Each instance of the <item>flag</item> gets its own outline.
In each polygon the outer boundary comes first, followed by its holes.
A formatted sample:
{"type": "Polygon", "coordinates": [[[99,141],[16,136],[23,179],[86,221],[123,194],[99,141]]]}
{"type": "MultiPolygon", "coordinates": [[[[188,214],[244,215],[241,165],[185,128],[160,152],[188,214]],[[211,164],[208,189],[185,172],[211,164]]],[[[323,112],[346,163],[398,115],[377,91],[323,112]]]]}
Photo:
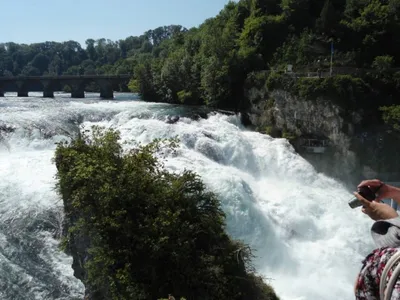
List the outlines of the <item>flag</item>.
{"type": "Polygon", "coordinates": [[[334,52],[333,41],[331,41],[331,53],[333,56],[334,52]]]}

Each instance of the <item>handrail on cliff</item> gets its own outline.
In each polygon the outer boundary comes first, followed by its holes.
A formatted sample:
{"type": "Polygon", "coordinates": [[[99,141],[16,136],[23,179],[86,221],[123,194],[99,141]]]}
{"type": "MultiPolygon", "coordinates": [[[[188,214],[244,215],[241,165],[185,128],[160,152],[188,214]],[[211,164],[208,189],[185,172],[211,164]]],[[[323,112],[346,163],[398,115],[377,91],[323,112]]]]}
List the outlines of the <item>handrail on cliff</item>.
{"type": "Polygon", "coordinates": [[[302,146],[311,147],[325,147],[329,146],[329,140],[325,139],[303,139],[303,141],[304,141],[302,146]]]}

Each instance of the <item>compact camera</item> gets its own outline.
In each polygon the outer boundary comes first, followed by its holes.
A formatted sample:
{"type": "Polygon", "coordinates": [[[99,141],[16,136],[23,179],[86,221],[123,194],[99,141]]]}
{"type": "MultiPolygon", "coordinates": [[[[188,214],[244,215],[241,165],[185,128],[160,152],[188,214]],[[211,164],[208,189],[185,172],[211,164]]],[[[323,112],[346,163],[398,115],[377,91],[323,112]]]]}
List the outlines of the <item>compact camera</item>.
{"type": "MultiPolygon", "coordinates": [[[[369,201],[371,201],[375,200],[376,196],[376,192],[372,190],[367,186],[362,186],[358,189],[358,193],[364,198],[369,201]]],[[[349,201],[349,206],[353,209],[362,206],[362,202],[359,199],[355,198],[349,201]]]]}

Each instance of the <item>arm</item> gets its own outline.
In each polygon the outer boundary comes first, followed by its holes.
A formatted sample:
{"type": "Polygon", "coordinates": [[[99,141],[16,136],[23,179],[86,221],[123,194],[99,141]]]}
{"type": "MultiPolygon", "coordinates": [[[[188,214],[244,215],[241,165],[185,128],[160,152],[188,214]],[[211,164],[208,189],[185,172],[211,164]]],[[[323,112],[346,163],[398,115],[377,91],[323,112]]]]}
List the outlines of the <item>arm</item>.
{"type": "Polygon", "coordinates": [[[385,184],[389,192],[388,191],[389,196],[385,198],[390,198],[394,200],[399,204],[400,204],[400,188],[385,184]]]}
{"type": "Polygon", "coordinates": [[[361,182],[358,186],[358,187],[365,186],[371,187],[373,189],[377,190],[377,196],[376,201],[380,201],[383,199],[392,199],[398,203],[399,205],[400,203],[400,188],[389,185],[377,179],[372,179],[374,180],[366,180],[361,182]]]}
{"type": "Polygon", "coordinates": [[[372,219],[376,221],[373,225],[371,229],[371,234],[373,239],[375,243],[378,247],[400,247],[400,218],[397,212],[391,206],[381,202],[377,201],[369,201],[365,199],[359,194],[355,192],[355,195],[363,204],[362,212],[369,216],[372,219]]]}

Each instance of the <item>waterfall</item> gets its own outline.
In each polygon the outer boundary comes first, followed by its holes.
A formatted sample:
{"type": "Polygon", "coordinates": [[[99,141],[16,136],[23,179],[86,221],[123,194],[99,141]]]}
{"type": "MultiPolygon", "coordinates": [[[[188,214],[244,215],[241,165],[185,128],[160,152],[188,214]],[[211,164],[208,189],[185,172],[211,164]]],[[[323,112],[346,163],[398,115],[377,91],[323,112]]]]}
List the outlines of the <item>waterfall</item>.
{"type": "Polygon", "coordinates": [[[63,216],[62,203],[55,190],[55,165],[51,162],[57,142],[77,134],[78,126],[89,128],[94,125],[118,129],[126,148],[134,142],[149,143],[155,138],[178,138],[180,142],[176,153],[163,158],[166,168],[173,172],[182,172],[185,168],[199,173],[209,189],[216,193],[227,216],[227,229],[230,235],[251,245],[255,252],[255,267],[275,289],[282,300],[323,300],[353,299],[353,285],[362,260],[374,248],[369,232],[372,222],[358,210],[351,210],[347,204],[351,194],[338,182],[316,172],[310,164],[297,154],[285,139],[276,139],[248,130],[241,125],[239,117],[210,112],[207,118],[192,119],[199,109],[139,101],[126,94],[117,94],[115,101],[103,101],[93,95],[83,100],[72,100],[60,93],[53,100],[39,97],[21,98],[10,96],[0,99],[0,264],[0,299],[83,299],[84,286],[73,276],[72,259],[58,249],[63,216]],[[178,122],[168,122],[168,116],[180,115],[178,122]]]}

